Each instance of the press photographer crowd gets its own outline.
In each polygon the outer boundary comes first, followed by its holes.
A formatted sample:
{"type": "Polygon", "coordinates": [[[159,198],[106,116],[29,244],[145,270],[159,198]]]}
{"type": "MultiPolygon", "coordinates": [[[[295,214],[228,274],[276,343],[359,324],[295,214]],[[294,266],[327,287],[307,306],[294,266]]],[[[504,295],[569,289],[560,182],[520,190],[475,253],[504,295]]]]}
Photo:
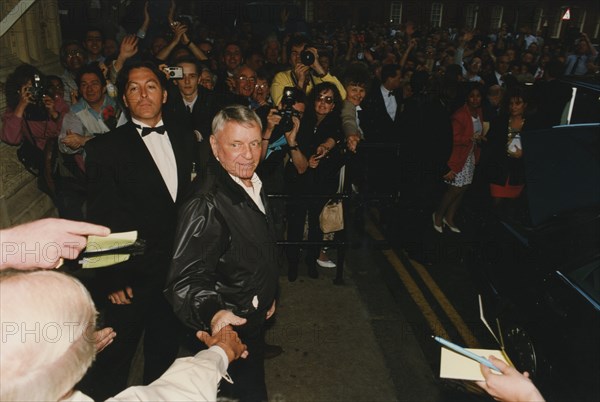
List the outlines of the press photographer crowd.
{"type": "MultiPolygon", "coordinates": [[[[19,160],[53,202],[59,216],[1,230],[0,284],[2,335],[0,366],[0,400],[212,400],[222,397],[251,401],[268,401],[264,369],[265,355],[278,346],[265,344],[265,327],[276,311],[280,273],[297,282],[303,256],[309,278],[318,278],[320,270],[337,267],[327,247],[316,245],[335,238],[343,221],[342,203],[335,202],[337,192],[368,200],[351,211],[355,224],[362,225],[368,210],[384,232],[397,223],[397,207],[418,205],[428,209],[428,224],[434,233],[461,233],[461,202],[473,183],[490,194],[490,211],[510,214],[526,186],[521,136],[532,130],[560,125],[572,90],[560,77],[598,75],[598,54],[585,32],[556,40],[525,25],[513,31],[505,24],[493,31],[431,28],[408,21],[400,25],[372,23],[362,26],[292,23],[285,8],[268,35],[255,34],[249,22],[216,29],[201,25],[195,17],[179,18],[178,4],[172,1],[165,21],[157,21],[146,2],[138,31],[110,36],[91,26],[80,37],[64,39],[60,51],[63,75],[47,75],[30,64],[19,65],[5,81],[6,109],[2,115],[1,141],[14,146],[19,160]],[[95,270],[78,270],[89,236],[103,236],[136,230],[144,250],[115,265],[95,270]],[[143,386],[127,387],[130,366],[143,333],[143,386]],[[178,357],[183,345],[190,357],[178,357]],[[284,238],[291,245],[277,246],[284,238]]],[[[492,358],[502,376],[481,365],[485,381],[477,384],[499,401],[543,401],[528,375],[492,358]]]]}

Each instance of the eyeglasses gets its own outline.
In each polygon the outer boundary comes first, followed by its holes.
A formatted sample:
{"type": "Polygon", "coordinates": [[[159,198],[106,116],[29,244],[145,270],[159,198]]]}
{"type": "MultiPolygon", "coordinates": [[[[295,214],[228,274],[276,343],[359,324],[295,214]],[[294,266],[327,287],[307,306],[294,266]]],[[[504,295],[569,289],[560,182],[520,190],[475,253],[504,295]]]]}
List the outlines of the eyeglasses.
{"type": "Polygon", "coordinates": [[[332,96],[326,96],[322,95],[317,98],[317,101],[324,102],[328,104],[332,104],[334,100],[332,96]]]}
{"type": "Polygon", "coordinates": [[[79,50],[72,50],[68,52],[67,53],[67,57],[83,56],[83,52],[79,50]]]}
{"type": "Polygon", "coordinates": [[[256,77],[251,77],[241,76],[237,78],[242,82],[246,82],[255,83],[256,81],[256,77]]]}
{"type": "Polygon", "coordinates": [[[255,89],[263,89],[263,90],[267,88],[269,86],[266,84],[256,84],[255,87],[255,89]]]}

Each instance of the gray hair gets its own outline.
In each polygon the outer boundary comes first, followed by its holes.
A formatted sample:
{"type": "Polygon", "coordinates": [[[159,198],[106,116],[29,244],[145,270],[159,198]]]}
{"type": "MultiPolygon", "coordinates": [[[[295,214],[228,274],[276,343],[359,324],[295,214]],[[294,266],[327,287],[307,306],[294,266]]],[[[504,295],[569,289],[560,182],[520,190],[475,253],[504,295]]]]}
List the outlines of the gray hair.
{"type": "Polygon", "coordinates": [[[0,362],[0,400],[21,400],[34,401],[59,400],[79,382],[93,361],[95,354],[94,331],[97,312],[89,293],[79,281],[65,274],[53,271],[24,271],[8,270],[0,272],[0,289],[2,332],[2,338],[0,362]]]}
{"type": "Polygon", "coordinates": [[[212,72],[213,71],[209,69],[211,68],[206,67],[202,67],[199,73],[200,75],[205,72],[207,72],[210,74],[211,80],[213,85],[216,85],[217,79],[217,75],[212,72]]]}
{"type": "Polygon", "coordinates": [[[212,131],[213,135],[216,135],[222,131],[226,123],[233,122],[246,127],[251,127],[258,126],[262,133],[262,123],[257,114],[246,106],[238,105],[233,105],[226,107],[217,113],[212,123],[212,131]]]}

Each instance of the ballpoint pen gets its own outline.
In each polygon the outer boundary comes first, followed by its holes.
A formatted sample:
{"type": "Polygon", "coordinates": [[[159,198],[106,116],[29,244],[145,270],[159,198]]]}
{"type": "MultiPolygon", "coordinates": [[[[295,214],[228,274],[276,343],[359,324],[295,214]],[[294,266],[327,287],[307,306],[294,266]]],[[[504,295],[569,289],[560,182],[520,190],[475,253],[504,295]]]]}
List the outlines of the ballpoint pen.
{"type": "Polygon", "coordinates": [[[494,365],[487,359],[472,352],[467,350],[464,348],[446,340],[440,337],[432,336],[434,340],[438,342],[444,346],[462,355],[478,362],[500,373],[502,371],[494,365]]]}

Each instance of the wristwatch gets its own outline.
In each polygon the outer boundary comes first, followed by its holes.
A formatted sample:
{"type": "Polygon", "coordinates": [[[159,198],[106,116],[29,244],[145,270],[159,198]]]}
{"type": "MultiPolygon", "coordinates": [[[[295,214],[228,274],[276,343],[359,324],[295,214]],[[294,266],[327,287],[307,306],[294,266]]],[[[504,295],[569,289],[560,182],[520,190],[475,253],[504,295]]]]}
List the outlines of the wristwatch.
{"type": "Polygon", "coordinates": [[[292,150],[298,150],[299,148],[298,144],[297,144],[293,146],[290,145],[289,148],[290,152],[292,150]]]}

